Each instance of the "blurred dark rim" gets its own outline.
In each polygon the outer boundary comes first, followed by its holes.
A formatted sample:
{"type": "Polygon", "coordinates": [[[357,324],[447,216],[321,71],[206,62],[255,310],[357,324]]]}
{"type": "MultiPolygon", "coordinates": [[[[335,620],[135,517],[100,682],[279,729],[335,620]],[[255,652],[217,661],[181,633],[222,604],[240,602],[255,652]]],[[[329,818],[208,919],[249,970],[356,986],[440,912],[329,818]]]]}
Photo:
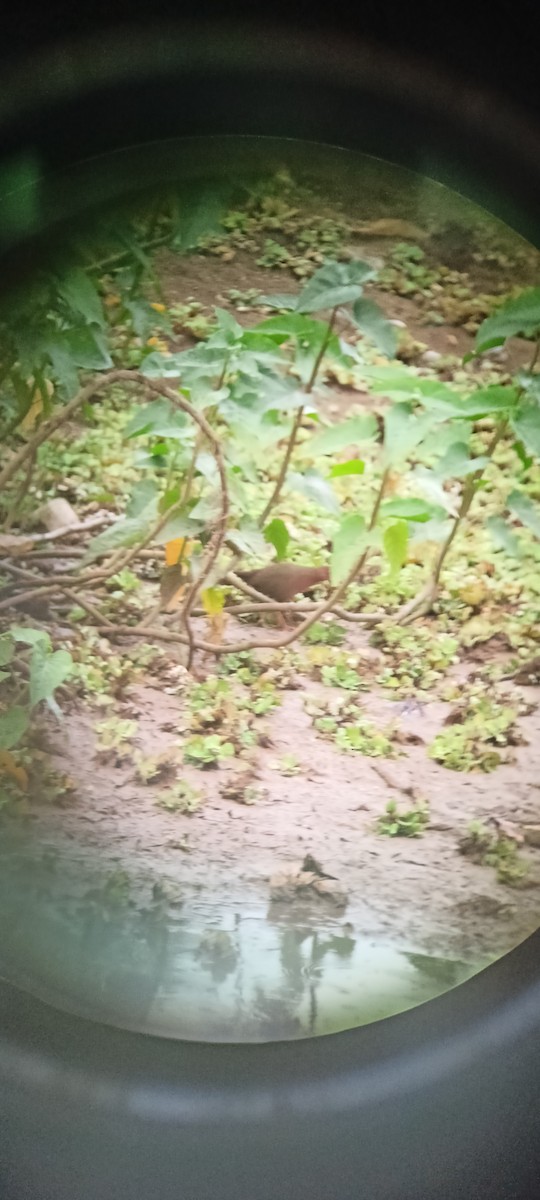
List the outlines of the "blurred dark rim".
{"type": "MultiPolygon", "coordinates": [[[[61,183],[77,165],[79,181],[92,178],[94,155],[113,155],[131,146],[164,138],[240,135],[302,139],[372,154],[428,174],[484,203],[537,245],[540,190],[540,142],[537,129],[518,110],[462,81],[448,80],[426,64],[404,61],[377,48],[271,30],[181,27],[140,35],[126,30],[17,66],[4,81],[0,115],[3,138],[0,167],[31,155],[39,165],[43,227],[4,235],[3,290],[35,266],[51,233],[60,234],[54,211],[55,196],[61,208],[61,183]]],[[[357,1030],[303,1042],[260,1046],[215,1046],[165,1041],[114,1030],[57,1011],[3,983],[0,987],[3,1032],[0,1047],[3,1103],[26,1091],[45,1104],[86,1106],[129,1114],[130,1119],[184,1125],[265,1123],[279,1111],[297,1119],[355,1111],[390,1097],[403,1097],[496,1055],[502,1065],[515,1046],[540,1034],[539,936],[538,932],[501,961],[438,1000],[391,1019],[357,1030]]],[[[73,209],[63,206],[62,220],[85,221],[88,215],[78,189],[73,209]]],[[[138,189],[132,180],[126,190],[119,175],[117,194],[138,189]]]]}

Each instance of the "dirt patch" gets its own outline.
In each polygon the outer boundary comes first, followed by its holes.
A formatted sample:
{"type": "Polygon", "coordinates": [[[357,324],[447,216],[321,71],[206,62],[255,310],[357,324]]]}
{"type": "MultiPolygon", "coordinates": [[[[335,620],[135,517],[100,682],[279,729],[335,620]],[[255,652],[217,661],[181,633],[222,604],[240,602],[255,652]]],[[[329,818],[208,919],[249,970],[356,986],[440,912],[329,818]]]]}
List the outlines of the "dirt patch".
{"type": "MultiPolygon", "coordinates": [[[[65,809],[36,804],[32,824],[42,843],[85,851],[105,868],[121,866],[135,878],[150,869],[155,880],[174,882],[187,897],[196,893],[219,907],[231,910],[268,902],[271,874],[309,853],[315,856],[348,894],[347,918],[380,929],[430,952],[467,959],[505,951],[537,926],[540,912],[540,849],[529,849],[532,867],[528,890],[516,892],[497,883],[494,870],[473,863],[458,853],[458,842],[469,821],[497,816],[518,823],[537,820],[540,806],[540,709],[519,722],[527,744],[516,749],[514,762],[500,766],[494,775],[452,773],[427,757],[426,746],[441,728],[450,706],[436,701],[414,706],[374,693],[360,695],[371,720],[382,728],[393,722],[404,739],[398,759],[382,760],[340,751],[317,734],[304,707],[305,695],[339,694],[303,677],[301,689],[282,692],[282,704],[268,721],[271,746],[259,749],[253,777],[261,798],[250,806],[223,798],[223,787],[242,764],[233,761],[205,771],[185,766],[181,777],[203,793],[204,803],[191,815],[163,811],[155,802],[160,786],[139,783],[130,753],[117,764],[99,761],[95,751],[94,714],[84,709],[69,716],[61,742],[57,741],[56,765],[76,780],[76,799],[65,809]],[[379,836],[374,828],[389,798],[401,802],[409,786],[429,802],[429,827],[421,839],[395,839],[379,836]],[[288,758],[298,764],[298,773],[286,778],[277,767],[288,758]]],[[[132,688],[129,710],[137,714],[138,728],[134,746],[144,754],[158,754],[179,744],[174,732],[182,718],[182,699],[150,684],[132,688]]],[[[540,700],[540,688],[526,691],[540,700]]]]}

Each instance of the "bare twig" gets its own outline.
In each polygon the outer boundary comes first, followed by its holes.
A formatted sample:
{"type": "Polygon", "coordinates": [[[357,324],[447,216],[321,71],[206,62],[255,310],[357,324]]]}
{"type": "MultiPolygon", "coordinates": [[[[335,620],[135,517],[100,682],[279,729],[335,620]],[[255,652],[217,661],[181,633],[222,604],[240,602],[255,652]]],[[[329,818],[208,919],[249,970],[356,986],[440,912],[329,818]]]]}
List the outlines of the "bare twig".
{"type": "Polygon", "coordinates": [[[102,527],[114,522],[117,519],[116,514],[110,513],[104,514],[97,514],[85,521],[75,524],[67,525],[43,534],[29,535],[37,546],[54,540],[63,538],[72,534],[83,534],[89,530],[102,527]]]}
{"type": "Polygon", "coordinates": [[[84,609],[99,625],[106,625],[110,628],[114,628],[114,624],[89,601],[78,593],[66,588],[62,588],[62,593],[70,599],[74,605],[78,605],[84,609]]]}

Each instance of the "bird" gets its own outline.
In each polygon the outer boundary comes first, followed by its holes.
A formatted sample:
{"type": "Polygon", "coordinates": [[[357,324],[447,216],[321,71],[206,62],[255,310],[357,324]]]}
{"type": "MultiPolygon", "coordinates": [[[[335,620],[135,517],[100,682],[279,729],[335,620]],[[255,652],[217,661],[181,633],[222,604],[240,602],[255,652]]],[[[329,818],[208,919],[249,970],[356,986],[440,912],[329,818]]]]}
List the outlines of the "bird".
{"type": "Polygon", "coordinates": [[[274,562],[265,567],[245,572],[237,572],[239,578],[262,594],[279,603],[290,603],[297,594],[306,594],[318,584],[329,579],[329,571],[328,567],[303,566],[299,564],[282,562],[274,562]]]}

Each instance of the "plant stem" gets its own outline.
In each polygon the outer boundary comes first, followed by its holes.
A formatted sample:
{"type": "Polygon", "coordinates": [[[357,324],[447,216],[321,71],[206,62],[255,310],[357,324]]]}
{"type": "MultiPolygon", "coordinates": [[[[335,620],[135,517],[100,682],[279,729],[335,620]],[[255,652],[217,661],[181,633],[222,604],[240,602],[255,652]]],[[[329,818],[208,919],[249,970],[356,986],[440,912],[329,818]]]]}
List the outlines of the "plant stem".
{"type": "MultiPolygon", "coordinates": [[[[270,497],[258,520],[259,527],[263,526],[271,510],[278,501],[285,479],[295,445],[297,436],[301,423],[305,406],[301,406],[297,411],[293,424],[285,453],[275,485],[270,497]]],[[[336,306],[332,311],[325,334],[315,360],[309,380],[304,389],[305,394],[308,395],[312,392],[321,363],[331,337],[337,316],[338,307],[336,306]]]]}
{"type": "Polygon", "coordinates": [[[258,520],[258,524],[260,527],[264,525],[271,510],[277,502],[281,493],[296,441],[297,434],[301,423],[304,410],[304,405],[298,408],[292,427],[287,446],[273,491],[258,520]]]}
{"type": "MultiPolygon", "coordinates": [[[[460,508],[454,520],[451,530],[438,555],[433,573],[433,584],[438,587],[441,573],[444,562],[462,521],[468,514],[476,493],[476,484],[483,475],[485,468],[481,467],[468,478],[463,490],[460,508]]],[[[490,460],[498,443],[504,434],[508,424],[508,419],[506,416],[496,427],[485,453],[490,460]]]]}

